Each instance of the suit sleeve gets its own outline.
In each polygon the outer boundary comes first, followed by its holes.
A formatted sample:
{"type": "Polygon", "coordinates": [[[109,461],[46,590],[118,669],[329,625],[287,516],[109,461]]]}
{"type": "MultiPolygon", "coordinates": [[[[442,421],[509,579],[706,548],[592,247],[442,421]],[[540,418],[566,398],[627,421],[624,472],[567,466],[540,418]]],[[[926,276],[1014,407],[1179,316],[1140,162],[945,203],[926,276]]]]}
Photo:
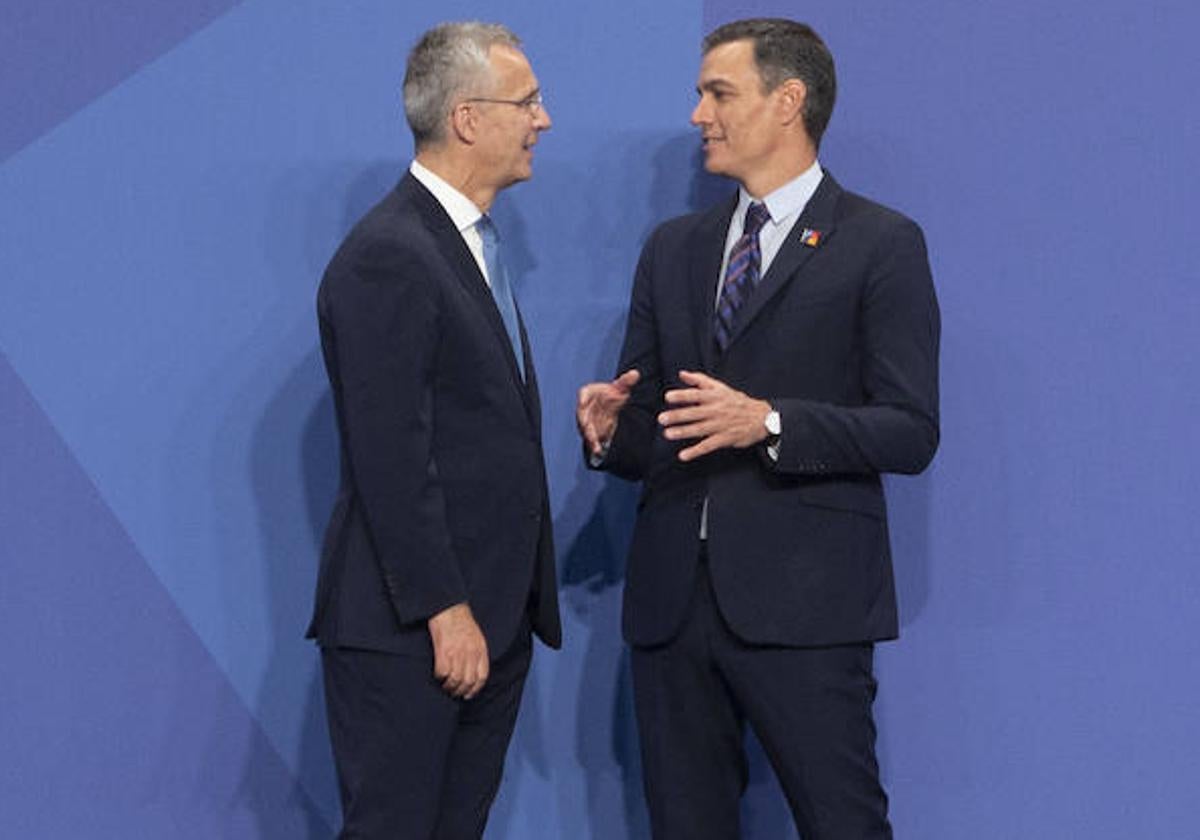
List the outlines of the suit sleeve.
{"type": "Polygon", "coordinates": [[[433,387],[440,322],[437,288],[423,262],[384,244],[361,248],[357,257],[348,259],[329,280],[332,290],[323,302],[322,329],[328,334],[340,389],[341,422],[352,479],[362,502],[373,546],[390,601],[400,623],[417,622],[467,598],[466,587],[450,543],[443,495],[433,451],[433,387]]]}
{"type": "Polygon", "coordinates": [[[654,437],[657,429],[656,412],[661,401],[662,383],[657,332],[654,313],[653,267],[656,232],[644,247],[636,270],[626,330],[617,376],[634,367],[640,371],[640,378],[619,416],[616,431],[602,462],[589,465],[635,481],[644,478],[649,465],[654,437]]]}
{"type": "Polygon", "coordinates": [[[781,398],[770,400],[781,416],[783,432],[777,461],[764,457],[767,467],[779,473],[809,475],[895,472],[913,474],[921,472],[932,459],[939,441],[938,398],[938,353],[940,318],[923,236],[918,225],[905,219],[881,240],[872,263],[861,302],[861,378],[865,398],[862,405],[847,406],[802,399],[781,398]]]}

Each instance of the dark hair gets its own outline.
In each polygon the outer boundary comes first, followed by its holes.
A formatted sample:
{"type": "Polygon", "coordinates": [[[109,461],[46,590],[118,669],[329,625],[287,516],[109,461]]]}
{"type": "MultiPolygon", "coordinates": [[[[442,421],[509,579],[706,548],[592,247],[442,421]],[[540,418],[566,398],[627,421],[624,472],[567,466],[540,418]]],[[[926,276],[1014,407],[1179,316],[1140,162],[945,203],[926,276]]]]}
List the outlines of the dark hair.
{"type": "Polygon", "coordinates": [[[754,56],[764,91],[769,92],[788,79],[798,79],[806,85],[807,93],[802,116],[807,134],[817,147],[831,117],[836,96],[836,78],[833,58],[824,42],[809,25],[782,18],[755,18],[731,22],[718,27],[704,39],[702,47],[705,54],[721,44],[750,39],[754,46],[754,56]]]}

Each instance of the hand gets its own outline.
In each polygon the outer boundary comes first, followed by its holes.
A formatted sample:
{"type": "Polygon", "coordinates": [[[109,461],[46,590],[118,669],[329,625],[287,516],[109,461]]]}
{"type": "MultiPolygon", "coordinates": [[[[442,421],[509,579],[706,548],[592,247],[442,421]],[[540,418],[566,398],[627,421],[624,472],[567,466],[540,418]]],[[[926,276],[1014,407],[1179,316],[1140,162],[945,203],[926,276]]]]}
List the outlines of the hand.
{"type": "Polygon", "coordinates": [[[610,382],[598,382],[585,385],[578,392],[576,416],[579,432],[591,454],[599,457],[615,432],[619,412],[628,401],[632,388],[640,380],[640,371],[631,369],[610,382]]]}
{"type": "Polygon", "coordinates": [[[751,397],[705,374],[680,370],[680,381],[691,387],[669,390],[664,399],[671,408],[659,414],[658,421],[664,428],[664,437],[670,440],[699,439],[697,443],[679,451],[678,458],[686,462],[723,448],[746,448],[765,440],[768,434],[765,425],[765,420],[772,407],[768,402],[751,397]]]}
{"type": "Polygon", "coordinates": [[[434,649],[434,675],[441,683],[447,693],[457,698],[470,700],[482,689],[489,675],[489,661],[486,641],[467,603],[461,603],[450,607],[429,618],[427,623],[434,649]]]}

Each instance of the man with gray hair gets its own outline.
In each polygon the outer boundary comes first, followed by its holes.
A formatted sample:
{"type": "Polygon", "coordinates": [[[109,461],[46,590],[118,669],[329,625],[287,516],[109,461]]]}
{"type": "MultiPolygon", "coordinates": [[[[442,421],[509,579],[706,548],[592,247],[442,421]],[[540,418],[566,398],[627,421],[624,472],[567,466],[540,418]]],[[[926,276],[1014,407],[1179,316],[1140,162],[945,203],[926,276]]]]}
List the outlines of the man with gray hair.
{"type": "Polygon", "coordinates": [[[532,69],[512,31],[490,23],[447,23],[426,32],[409,55],[403,91],[406,115],[414,137],[416,157],[400,183],[356,224],[328,266],[317,299],[322,348],[338,419],[342,469],[341,487],[326,533],[309,636],[321,646],[327,713],[343,808],[342,838],[479,838],[497,790],[531,656],[531,633],[556,649],[561,643],[553,547],[540,430],[540,407],[533,361],[503,258],[506,244],[488,213],[499,191],[531,176],[533,146],[551,123],[532,69]]]}

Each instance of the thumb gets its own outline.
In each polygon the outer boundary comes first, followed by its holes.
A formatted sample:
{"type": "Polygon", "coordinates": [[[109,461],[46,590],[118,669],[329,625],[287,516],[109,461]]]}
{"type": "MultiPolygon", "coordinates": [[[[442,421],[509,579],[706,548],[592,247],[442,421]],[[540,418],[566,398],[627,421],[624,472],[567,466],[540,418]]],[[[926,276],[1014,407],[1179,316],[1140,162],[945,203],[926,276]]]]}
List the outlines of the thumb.
{"type": "Polygon", "coordinates": [[[635,367],[620,375],[613,383],[621,390],[627,391],[633,387],[640,379],[640,372],[635,367]]]}

